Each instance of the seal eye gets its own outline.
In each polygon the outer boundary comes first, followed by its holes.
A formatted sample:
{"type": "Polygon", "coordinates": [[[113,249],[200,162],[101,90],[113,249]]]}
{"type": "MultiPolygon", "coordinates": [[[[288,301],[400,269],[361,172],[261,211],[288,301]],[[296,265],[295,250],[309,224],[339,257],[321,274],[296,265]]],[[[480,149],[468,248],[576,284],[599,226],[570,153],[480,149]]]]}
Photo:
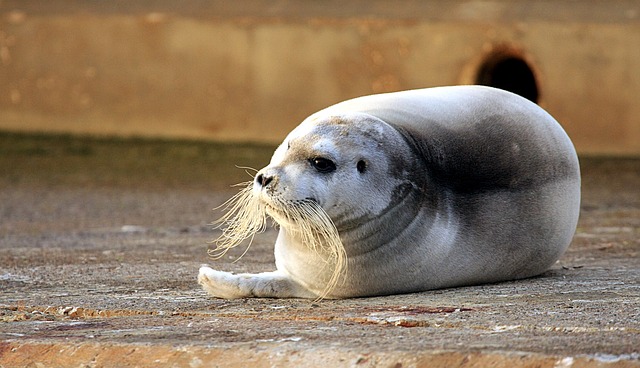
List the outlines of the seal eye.
{"type": "Polygon", "coordinates": [[[336,170],[336,166],[334,162],[328,159],[320,157],[315,157],[310,160],[311,165],[317,170],[322,173],[327,173],[332,172],[336,170]]]}
{"type": "Polygon", "coordinates": [[[367,167],[367,165],[365,161],[363,160],[361,160],[357,162],[357,166],[356,167],[359,173],[364,173],[367,167]]]}

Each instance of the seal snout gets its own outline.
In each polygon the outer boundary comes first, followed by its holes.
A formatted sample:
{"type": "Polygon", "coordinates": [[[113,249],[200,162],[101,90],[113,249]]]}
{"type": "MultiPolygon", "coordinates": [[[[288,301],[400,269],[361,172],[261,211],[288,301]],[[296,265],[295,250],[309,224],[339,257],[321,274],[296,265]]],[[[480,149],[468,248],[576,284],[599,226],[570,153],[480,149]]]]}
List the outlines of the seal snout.
{"type": "Polygon", "coordinates": [[[279,180],[279,169],[274,167],[265,167],[256,174],[254,181],[254,189],[259,190],[269,189],[273,190],[276,186],[279,180]]]}

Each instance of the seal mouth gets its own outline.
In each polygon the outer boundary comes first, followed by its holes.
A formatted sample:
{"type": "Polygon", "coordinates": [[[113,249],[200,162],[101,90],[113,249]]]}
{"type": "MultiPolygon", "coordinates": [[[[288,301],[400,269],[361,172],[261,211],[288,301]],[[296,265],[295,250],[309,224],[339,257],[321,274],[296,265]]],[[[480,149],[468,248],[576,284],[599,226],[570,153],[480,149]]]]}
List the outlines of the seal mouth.
{"type": "Polygon", "coordinates": [[[289,223],[287,213],[282,209],[269,203],[264,203],[266,213],[269,216],[279,225],[285,225],[289,223]]]}
{"type": "Polygon", "coordinates": [[[272,198],[268,201],[261,199],[261,203],[265,206],[266,213],[277,223],[282,226],[298,226],[307,221],[306,216],[300,216],[300,214],[306,212],[304,209],[309,207],[317,209],[320,207],[316,199],[309,197],[301,200],[276,200],[272,198]]]}

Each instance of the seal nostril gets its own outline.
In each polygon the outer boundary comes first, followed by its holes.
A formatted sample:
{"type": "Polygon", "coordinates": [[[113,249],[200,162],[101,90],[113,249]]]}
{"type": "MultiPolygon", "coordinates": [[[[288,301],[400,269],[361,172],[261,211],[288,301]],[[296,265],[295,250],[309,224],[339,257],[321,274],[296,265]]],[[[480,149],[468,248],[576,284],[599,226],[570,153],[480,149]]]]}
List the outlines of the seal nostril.
{"type": "Polygon", "coordinates": [[[273,179],[274,178],[270,176],[266,176],[262,174],[259,174],[256,178],[256,182],[263,187],[265,187],[271,183],[273,179]]]}

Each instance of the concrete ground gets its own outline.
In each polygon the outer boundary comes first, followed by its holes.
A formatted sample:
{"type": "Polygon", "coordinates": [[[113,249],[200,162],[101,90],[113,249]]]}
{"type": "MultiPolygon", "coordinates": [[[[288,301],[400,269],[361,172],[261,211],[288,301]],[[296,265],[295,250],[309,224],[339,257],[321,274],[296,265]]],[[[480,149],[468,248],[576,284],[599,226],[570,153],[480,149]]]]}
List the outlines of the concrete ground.
{"type": "Polygon", "coordinates": [[[227,301],[208,298],[195,282],[197,271],[202,262],[229,271],[263,271],[273,269],[272,245],[276,234],[272,229],[261,235],[239,261],[240,248],[218,262],[207,259],[208,242],[219,234],[209,224],[221,214],[211,210],[236,191],[228,185],[250,179],[241,166],[260,167],[268,161],[272,147],[234,147],[195,142],[120,141],[0,134],[0,367],[94,367],[159,366],[183,367],[216,366],[245,367],[289,366],[364,367],[640,367],[640,160],[582,158],[583,200],[580,224],[570,249],[550,271],[534,279],[395,296],[333,301],[255,299],[227,301]]]}

